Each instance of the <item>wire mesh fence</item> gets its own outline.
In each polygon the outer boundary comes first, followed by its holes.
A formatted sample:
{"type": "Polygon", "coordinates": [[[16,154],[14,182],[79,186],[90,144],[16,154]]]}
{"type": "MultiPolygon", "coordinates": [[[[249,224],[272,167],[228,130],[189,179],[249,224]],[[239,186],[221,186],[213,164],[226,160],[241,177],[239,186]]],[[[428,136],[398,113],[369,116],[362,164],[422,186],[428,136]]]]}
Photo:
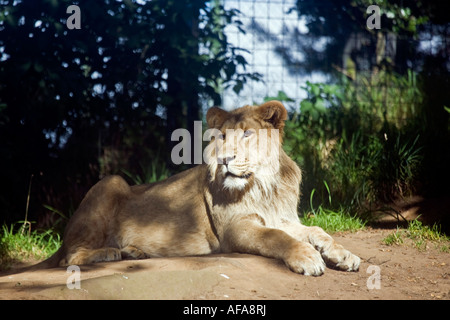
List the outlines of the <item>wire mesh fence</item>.
{"type": "MultiPolygon", "coordinates": [[[[443,59],[447,70],[450,70],[450,25],[432,26],[427,30],[421,32],[415,37],[402,37],[392,33],[384,33],[354,32],[347,35],[341,56],[331,58],[333,45],[329,43],[336,40],[325,36],[319,37],[309,34],[305,18],[299,15],[296,9],[297,0],[221,0],[226,9],[238,9],[241,13],[239,19],[246,34],[241,33],[236,26],[229,25],[225,28],[228,39],[234,46],[247,50],[242,54],[249,63],[245,71],[261,73],[263,81],[248,81],[241,92],[237,94],[231,90],[223,91],[223,108],[232,108],[246,104],[261,103],[265,97],[274,97],[281,91],[294,100],[293,105],[297,105],[307,94],[304,88],[306,82],[328,82],[333,80],[332,75],[339,74],[354,81],[357,76],[364,77],[371,76],[380,71],[379,65],[388,63],[395,70],[406,75],[408,70],[417,71],[421,70],[425,61],[424,56],[429,55],[443,59]]],[[[370,85],[384,86],[393,84],[378,83],[370,85]]]]}
{"type": "MultiPolygon", "coordinates": [[[[226,9],[238,9],[241,13],[240,19],[246,34],[241,33],[238,28],[232,25],[227,26],[226,33],[230,42],[237,47],[248,50],[242,53],[249,64],[246,71],[260,73],[263,77],[263,81],[250,81],[238,95],[231,90],[225,91],[223,95],[223,104],[225,108],[231,108],[241,105],[261,102],[265,96],[276,96],[279,91],[289,92],[291,98],[299,100],[302,96],[301,84],[312,77],[302,75],[293,68],[288,69],[287,64],[277,52],[277,48],[286,47],[288,40],[288,33],[305,31],[303,21],[299,20],[296,13],[290,11],[295,5],[295,0],[277,0],[273,1],[263,0],[226,0],[222,2],[226,9]]],[[[296,55],[300,55],[300,50],[294,46],[293,51],[296,55]]],[[[302,55],[296,58],[303,59],[302,55]]]]}

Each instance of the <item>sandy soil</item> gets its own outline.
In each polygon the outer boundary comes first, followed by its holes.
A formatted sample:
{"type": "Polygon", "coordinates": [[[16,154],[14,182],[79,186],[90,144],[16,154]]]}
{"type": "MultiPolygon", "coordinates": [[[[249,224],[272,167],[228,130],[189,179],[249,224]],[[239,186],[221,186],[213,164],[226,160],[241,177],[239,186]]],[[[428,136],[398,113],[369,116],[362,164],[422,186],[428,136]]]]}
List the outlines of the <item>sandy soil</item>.
{"type": "Polygon", "coordinates": [[[246,299],[440,299],[450,300],[450,254],[442,252],[432,244],[425,250],[420,251],[409,244],[389,246],[382,244],[381,239],[393,231],[370,229],[353,233],[333,234],[334,238],[363,259],[359,272],[350,273],[329,269],[321,277],[308,277],[292,273],[282,262],[262,257],[243,254],[214,255],[198,257],[164,258],[103,263],[81,267],[80,276],[80,289],[68,289],[67,281],[75,278],[75,274],[70,274],[63,268],[18,273],[0,274],[0,299],[218,299],[223,300],[246,299]]]}

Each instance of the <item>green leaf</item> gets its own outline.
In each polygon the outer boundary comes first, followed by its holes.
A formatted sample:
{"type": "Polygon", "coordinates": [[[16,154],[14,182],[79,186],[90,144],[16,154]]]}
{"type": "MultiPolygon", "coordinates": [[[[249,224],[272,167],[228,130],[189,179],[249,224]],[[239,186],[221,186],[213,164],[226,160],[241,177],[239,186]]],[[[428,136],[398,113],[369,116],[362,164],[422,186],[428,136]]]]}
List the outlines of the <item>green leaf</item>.
{"type": "Polygon", "coordinates": [[[320,115],[317,109],[313,108],[312,107],[311,113],[310,111],[312,119],[315,121],[317,121],[318,120],[320,115]]]}
{"type": "Polygon", "coordinates": [[[287,94],[283,91],[279,91],[278,94],[278,99],[282,101],[291,102],[295,101],[294,100],[287,96],[287,94]]]}
{"type": "Polygon", "coordinates": [[[276,100],[289,102],[293,102],[294,100],[287,96],[287,94],[283,91],[278,91],[278,92],[277,96],[269,96],[264,98],[264,102],[270,101],[272,100],[276,100]]]}
{"type": "Polygon", "coordinates": [[[315,84],[311,84],[310,90],[314,97],[315,96],[319,96],[320,94],[320,89],[319,85],[315,84]]]}
{"type": "Polygon", "coordinates": [[[303,100],[300,104],[300,110],[303,114],[303,112],[308,112],[312,110],[313,109],[313,105],[311,101],[307,100],[303,100]]]}
{"type": "Polygon", "coordinates": [[[66,216],[60,211],[55,208],[50,206],[51,205],[43,204],[43,207],[58,215],[67,220],[69,218],[66,216]]]}
{"type": "Polygon", "coordinates": [[[314,107],[320,112],[325,112],[326,110],[325,102],[324,99],[320,98],[317,98],[316,103],[315,101],[314,107]]]}

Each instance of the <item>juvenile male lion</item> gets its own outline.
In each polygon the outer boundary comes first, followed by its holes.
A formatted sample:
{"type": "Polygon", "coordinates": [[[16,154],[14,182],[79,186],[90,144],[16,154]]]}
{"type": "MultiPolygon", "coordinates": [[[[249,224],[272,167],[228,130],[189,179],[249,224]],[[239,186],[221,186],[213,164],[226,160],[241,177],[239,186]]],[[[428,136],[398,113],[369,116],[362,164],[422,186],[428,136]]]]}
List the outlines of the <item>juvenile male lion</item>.
{"type": "Polygon", "coordinates": [[[283,260],[292,271],[307,275],[322,275],[326,263],[341,270],[358,271],[360,259],[339,245],[320,228],[303,226],[299,221],[297,209],[301,171],[280,147],[287,111],[279,101],[271,101],[258,106],[247,106],[228,112],[218,108],[211,108],[206,115],[209,128],[219,130],[204,152],[207,162],[157,183],[130,187],[120,176],[108,176],[92,187],[67,225],[61,249],[44,263],[47,267],[86,264],[102,261],[172,256],[202,255],[223,252],[249,253],[283,260]]]}

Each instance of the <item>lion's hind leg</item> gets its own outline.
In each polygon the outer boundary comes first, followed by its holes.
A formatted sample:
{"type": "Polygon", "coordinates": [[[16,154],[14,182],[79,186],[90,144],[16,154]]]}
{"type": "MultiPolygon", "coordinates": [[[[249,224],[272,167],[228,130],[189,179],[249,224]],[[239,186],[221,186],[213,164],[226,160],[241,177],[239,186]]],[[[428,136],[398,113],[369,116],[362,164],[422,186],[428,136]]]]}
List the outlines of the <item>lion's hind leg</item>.
{"type": "Polygon", "coordinates": [[[61,261],[60,265],[81,265],[90,264],[98,262],[115,261],[122,259],[121,252],[118,248],[106,247],[107,248],[92,249],[80,248],[75,252],[66,256],[66,258],[61,261]]]}
{"type": "Polygon", "coordinates": [[[125,180],[118,176],[108,176],[100,181],[90,189],[67,225],[63,241],[65,257],[60,263],[60,265],[76,265],[89,264],[104,261],[114,261],[122,259],[121,252],[115,236],[115,231],[118,223],[116,217],[120,210],[123,203],[127,200],[130,195],[130,189],[125,180]]]}

